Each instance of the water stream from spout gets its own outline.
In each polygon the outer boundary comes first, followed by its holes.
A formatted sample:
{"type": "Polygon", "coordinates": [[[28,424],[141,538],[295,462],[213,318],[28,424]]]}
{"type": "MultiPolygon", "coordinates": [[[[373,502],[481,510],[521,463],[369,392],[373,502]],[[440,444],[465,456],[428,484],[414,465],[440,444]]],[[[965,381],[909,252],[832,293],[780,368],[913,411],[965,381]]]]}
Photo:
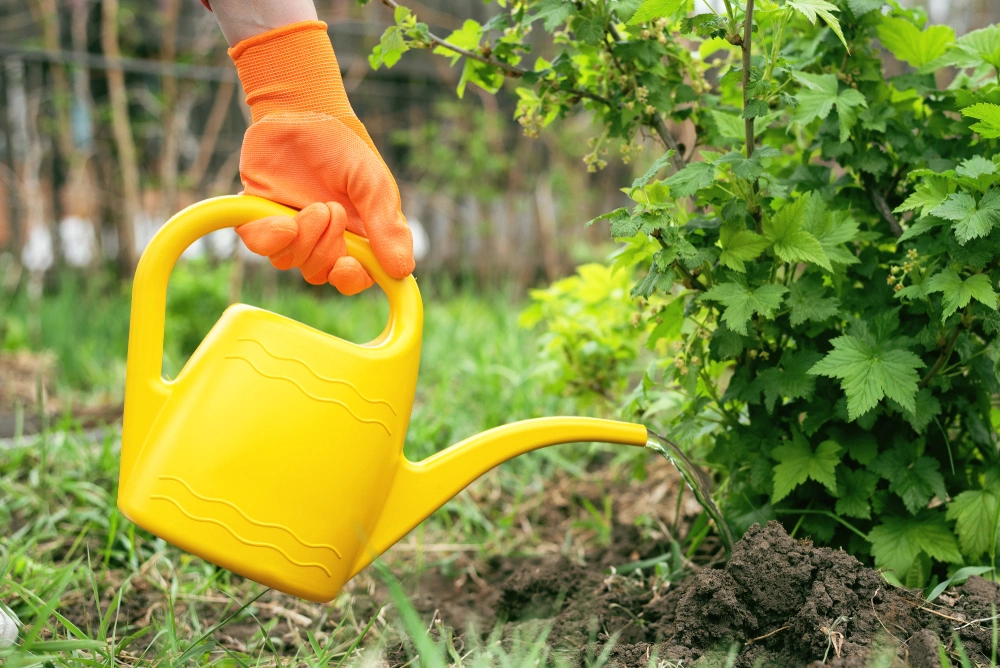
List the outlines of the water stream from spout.
{"type": "Polygon", "coordinates": [[[668,439],[648,430],[649,439],[645,447],[657,452],[666,458],[678,471],[698,502],[715,523],[727,554],[730,554],[733,541],[731,532],[722,514],[713,499],[713,485],[711,479],[682,452],[679,447],[668,439]]]}

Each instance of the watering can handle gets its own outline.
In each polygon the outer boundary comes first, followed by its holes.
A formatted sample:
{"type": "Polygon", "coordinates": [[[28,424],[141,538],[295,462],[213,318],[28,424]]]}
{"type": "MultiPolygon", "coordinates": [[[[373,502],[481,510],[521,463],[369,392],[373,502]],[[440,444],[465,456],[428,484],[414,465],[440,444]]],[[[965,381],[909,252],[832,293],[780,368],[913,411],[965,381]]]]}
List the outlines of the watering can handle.
{"type": "MultiPolygon", "coordinates": [[[[246,195],[235,195],[207,199],[186,208],[175,215],[156,233],[143,253],[134,278],[127,363],[129,380],[133,380],[133,388],[126,387],[126,403],[131,389],[137,394],[166,394],[169,385],[162,379],[162,363],[167,287],[171,271],[185,249],[200,237],[219,229],[238,226],[256,219],[274,215],[294,215],[294,210],[262,198],[246,195]],[[146,387],[136,387],[135,381],[146,387]]],[[[368,345],[383,348],[393,348],[415,336],[419,338],[422,319],[422,305],[415,279],[411,275],[401,280],[390,277],[377,262],[367,240],[349,232],[344,232],[348,254],[357,259],[386,294],[390,308],[389,322],[383,334],[368,345]]]]}

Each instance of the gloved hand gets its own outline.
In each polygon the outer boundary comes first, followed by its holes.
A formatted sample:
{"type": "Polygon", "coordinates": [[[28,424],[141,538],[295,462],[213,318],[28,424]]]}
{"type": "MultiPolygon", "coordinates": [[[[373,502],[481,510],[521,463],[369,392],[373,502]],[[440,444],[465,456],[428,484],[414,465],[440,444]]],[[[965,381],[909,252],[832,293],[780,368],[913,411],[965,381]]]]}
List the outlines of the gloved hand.
{"type": "Polygon", "coordinates": [[[252,124],[245,134],[239,168],[245,194],[260,196],[301,210],[295,217],[271,216],[235,228],[249,249],[268,257],[278,269],[299,268],[307,282],[318,285],[328,281],[345,294],[356,294],[374,283],[358,261],[346,255],[345,229],[368,238],[378,263],[391,277],[404,278],[414,269],[412,235],[402,214],[398,188],[365,129],[352,110],[343,87],[339,68],[323,22],[307,21],[278,28],[244,40],[228,51],[235,63],[252,112],[252,124]]]}

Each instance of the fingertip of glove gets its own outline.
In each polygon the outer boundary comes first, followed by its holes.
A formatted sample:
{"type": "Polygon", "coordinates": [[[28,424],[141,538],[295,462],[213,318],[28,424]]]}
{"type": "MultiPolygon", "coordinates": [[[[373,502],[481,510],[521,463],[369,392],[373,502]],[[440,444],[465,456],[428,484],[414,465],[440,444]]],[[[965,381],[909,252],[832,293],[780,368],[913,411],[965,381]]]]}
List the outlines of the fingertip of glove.
{"type": "Polygon", "coordinates": [[[257,254],[269,256],[280,251],[285,248],[297,237],[298,227],[292,217],[276,215],[260,219],[236,227],[235,230],[249,249],[257,254]]]}
{"type": "Polygon", "coordinates": [[[328,281],[343,294],[348,296],[357,294],[372,286],[374,282],[372,278],[357,260],[347,255],[339,259],[329,274],[328,281]]]}

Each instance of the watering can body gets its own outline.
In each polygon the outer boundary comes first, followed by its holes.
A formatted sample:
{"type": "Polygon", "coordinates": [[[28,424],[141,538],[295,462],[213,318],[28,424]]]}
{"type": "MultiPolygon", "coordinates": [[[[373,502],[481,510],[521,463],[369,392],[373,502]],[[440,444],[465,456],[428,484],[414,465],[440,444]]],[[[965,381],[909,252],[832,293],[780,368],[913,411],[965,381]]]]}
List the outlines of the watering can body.
{"type": "Polygon", "coordinates": [[[394,280],[380,269],[364,239],[347,233],[348,252],[361,262],[386,293],[390,308],[389,322],[380,337],[365,345],[348,342],[271,312],[238,303],[226,310],[175,379],[166,382],[161,375],[166,289],[171,268],[188,245],[207,232],[290,210],[260,198],[236,196],[207,200],[186,209],[165,224],[144,252],[136,273],[130,328],[118,506],[129,519],[178,547],[260,583],[315,602],[331,600],[347,580],[482,473],[515,455],[548,445],[576,441],[602,441],[641,445],[647,440],[644,426],[585,418],[546,418],[507,425],[470,438],[420,463],[408,462],[402,452],[416,388],[422,331],[422,306],[414,278],[394,280]]]}

